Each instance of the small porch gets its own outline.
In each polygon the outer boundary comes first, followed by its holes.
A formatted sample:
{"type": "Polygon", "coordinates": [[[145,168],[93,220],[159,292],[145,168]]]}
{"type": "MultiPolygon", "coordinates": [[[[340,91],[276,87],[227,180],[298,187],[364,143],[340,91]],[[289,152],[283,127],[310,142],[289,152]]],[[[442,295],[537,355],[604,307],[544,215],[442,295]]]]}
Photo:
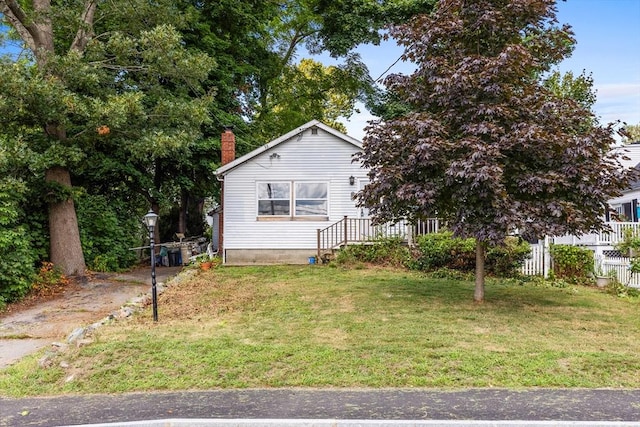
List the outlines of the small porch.
{"type": "Polygon", "coordinates": [[[436,233],[441,229],[441,222],[436,218],[432,218],[412,224],[407,221],[377,225],[373,225],[371,218],[353,218],[345,216],[341,220],[323,229],[317,229],[317,259],[326,262],[339,249],[351,244],[371,244],[380,239],[391,238],[398,238],[410,245],[413,241],[414,236],[423,234],[436,233]]]}

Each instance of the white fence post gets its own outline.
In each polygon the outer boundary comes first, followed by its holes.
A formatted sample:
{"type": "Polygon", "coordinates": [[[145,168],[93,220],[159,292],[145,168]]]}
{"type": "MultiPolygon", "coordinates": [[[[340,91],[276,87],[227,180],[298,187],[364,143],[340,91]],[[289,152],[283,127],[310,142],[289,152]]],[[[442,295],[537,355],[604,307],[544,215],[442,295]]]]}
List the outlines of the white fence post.
{"type": "Polygon", "coordinates": [[[550,239],[547,235],[543,240],[543,277],[546,278],[548,277],[551,270],[551,266],[550,243],[550,239]]]}

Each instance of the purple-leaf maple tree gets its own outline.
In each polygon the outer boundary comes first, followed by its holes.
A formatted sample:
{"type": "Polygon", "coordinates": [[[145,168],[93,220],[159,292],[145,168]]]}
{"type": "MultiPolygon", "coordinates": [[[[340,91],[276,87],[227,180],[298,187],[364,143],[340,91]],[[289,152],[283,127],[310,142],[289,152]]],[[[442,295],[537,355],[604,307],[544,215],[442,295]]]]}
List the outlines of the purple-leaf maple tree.
{"type": "Polygon", "coordinates": [[[601,126],[591,111],[572,99],[555,95],[541,83],[541,75],[570,54],[574,41],[570,26],[557,24],[555,0],[441,0],[433,14],[418,16],[405,24],[390,28],[390,35],[405,47],[404,59],[414,62],[417,68],[412,75],[390,75],[385,82],[387,88],[408,106],[410,112],[399,117],[372,122],[368,128],[360,161],[369,171],[370,182],[358,196],[358,204],[368,207],[377,223],[405,218],[411,220],[434,216],[441,218],[457,236],[477,238],[474,300],[484,300],[484,263],[487,244],[501,244],[510,233],[519,232],[534,236],[580,234],[603,227],[607,201],[628,186],[630,177],[610,151],[614,124],[601,126]]]}

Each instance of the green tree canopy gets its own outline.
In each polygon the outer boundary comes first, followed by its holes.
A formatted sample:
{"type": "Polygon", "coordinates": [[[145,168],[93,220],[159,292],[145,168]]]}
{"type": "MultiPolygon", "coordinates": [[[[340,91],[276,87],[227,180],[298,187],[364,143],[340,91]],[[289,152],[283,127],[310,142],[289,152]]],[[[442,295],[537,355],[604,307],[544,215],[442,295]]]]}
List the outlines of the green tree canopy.
{"type": "Polygon", "coordinates": [[[629,143],[640,142],[640,123],[635,125],[625,125],[623,129],[623,143],[629,143]]]}

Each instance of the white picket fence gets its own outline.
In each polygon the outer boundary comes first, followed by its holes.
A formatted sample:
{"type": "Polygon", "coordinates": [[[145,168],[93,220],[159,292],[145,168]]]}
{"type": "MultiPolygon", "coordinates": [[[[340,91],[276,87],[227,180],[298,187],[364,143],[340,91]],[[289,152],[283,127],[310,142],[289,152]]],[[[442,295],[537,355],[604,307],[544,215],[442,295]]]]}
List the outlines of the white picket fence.
{"type": "Polygon", "coordinates": [[[640,274],[631,272],[629,267],[630,265],[630,258],[626,257],[602,257],[601,259],[597,259],[596,262],[599,262],[601,268],[604,273],[610,272],[614,272],[616,279],[621,283],[636,288],[640,288],[640,274]]]}
{"type": "MultiPolygon", "coordinates": [[[[522,274],[527,275],[538,275],[547,277],[552,268],[552,260],[550,254],[550,246],[552,243],[563,244],[572,244],[588,247],[591,245],[585,245],[583,240],[580,244],[576,241],[572,242],[565,237],[560,239],[546,238],[531,246],[531,253],[528,259],[524,263],[521,270],[522,274]]],[[[640,288],[640,273],[632,274],[630,270],[630,258],[626,257],[610,257],[603,255],[601,251],[594,251],[594,263],[604,272],[615,272],[615,276],[620,283],[636,288],[640,288]]],[[[607,247],[612,248],[609,238],[607,247]]],[[[638,227],[640,224],[634,223],[634,227],[638,227]]]]}
{"type": "Polygon", "coordinates": [[[606,229],[599,232],[585,234],[581,236],[566,235],[553,238],[554,243],[559,244],[582,245],[582,246],[601,247],[608,246],[612,247],[623,241],[626,233],[630,232],[637,235],[640,231],[640,223],[632,222],[608,222],[606,229]]]}
{"type": "Polygon", "coordinates": [[[524,263],[521,270],[522,274],[527,275],[539,275],[544,277],[548,276],[551,266],[551,261],[549,248],[550,246],[550,238],[546,238],[543,240],[539,241],[539,243],[531,245],[531,253],[528,259],[524,263]]]}

